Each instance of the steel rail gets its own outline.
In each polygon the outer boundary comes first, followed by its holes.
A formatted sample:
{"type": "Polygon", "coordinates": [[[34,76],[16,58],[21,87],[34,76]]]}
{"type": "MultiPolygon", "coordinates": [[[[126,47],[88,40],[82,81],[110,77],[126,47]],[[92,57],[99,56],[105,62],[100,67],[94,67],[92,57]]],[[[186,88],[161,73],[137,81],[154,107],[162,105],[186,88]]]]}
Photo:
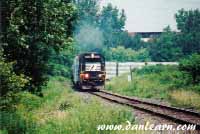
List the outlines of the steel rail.
{"type": "Polygon", "coordinates": [[[179,108],[167,106],[166,105],[162,105],[153,103],[139,99],[132,98],[127,96],[123,96],[118,94],[109,92],[104,90],[100,90],[99,92],[88,92],[94,95],[98,96],[102,98],[116,103],[126,105],[137,109],[143,111],[153,114],[172,121],[179,124],[192,124],[196,125],[196,129],[199,130],[200,130],[200,113],[195,112],[179,108]],[[172,115],[160,112],[154,109],[164,109],[165,111],[170,110],[170,112],[180,112],[180,114],[184,114],[183,113],[186,115],[195,116],[193,117],[195,120],[199,119],[198,122],[195,122],[190,120],[182,119],[184,118],[175,117],[172,115]],[[154,110],[147,108],[150,107],[152,107],[154,110]],[[146,106],[145,105],[148,106],[149,107],[144,107],[146,106]],[[144,104],[143,106],[141,105],[144,104]]]}

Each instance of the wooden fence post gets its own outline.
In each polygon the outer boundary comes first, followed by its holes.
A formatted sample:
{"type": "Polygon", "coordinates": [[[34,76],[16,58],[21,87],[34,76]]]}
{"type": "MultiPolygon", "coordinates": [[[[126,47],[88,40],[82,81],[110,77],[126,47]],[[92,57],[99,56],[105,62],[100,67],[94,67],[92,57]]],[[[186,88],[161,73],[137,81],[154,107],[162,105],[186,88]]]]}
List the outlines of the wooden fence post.
{"type": "Polygon", "coordinates": [[[131,82],[132,80],[132,69],[130,64],[130,72],[131,82]]]}
{"type": "Polygon", "coordinates": [[[116,76],[120,75],[119,74],[119,64],[120,63],[116,62],[116,76]]]}

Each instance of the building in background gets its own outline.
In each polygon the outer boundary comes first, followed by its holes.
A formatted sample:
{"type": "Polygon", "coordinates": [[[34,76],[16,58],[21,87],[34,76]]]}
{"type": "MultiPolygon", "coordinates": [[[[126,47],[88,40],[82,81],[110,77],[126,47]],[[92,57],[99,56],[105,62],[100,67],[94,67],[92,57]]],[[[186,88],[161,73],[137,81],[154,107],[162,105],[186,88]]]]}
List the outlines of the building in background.
{"type": "Polygon", "coordinates": [[[158,38],[162,33],[163,32],[128,32],[130,36],[134,36],[133,37],[136,35],[140,35],[141,36],[141,40],[145,42],[149,42],[150,41],[154,38],[158,38]]]}

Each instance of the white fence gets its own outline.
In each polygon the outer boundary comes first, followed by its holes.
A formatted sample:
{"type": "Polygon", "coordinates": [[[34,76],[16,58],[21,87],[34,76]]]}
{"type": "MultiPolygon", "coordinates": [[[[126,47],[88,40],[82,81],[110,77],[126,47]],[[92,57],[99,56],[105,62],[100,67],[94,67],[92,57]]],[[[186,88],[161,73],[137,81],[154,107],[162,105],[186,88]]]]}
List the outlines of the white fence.
{"type": "Polygon", "coordinates": [[[159,64],[166,65],[178,65],[178,62],[106,62],[106,79],[110,79],[114,77],[118,76],[122,74],[130,72],[131,69],[137,68],[141,68],[146,65],[155,65],[159,64]]]}

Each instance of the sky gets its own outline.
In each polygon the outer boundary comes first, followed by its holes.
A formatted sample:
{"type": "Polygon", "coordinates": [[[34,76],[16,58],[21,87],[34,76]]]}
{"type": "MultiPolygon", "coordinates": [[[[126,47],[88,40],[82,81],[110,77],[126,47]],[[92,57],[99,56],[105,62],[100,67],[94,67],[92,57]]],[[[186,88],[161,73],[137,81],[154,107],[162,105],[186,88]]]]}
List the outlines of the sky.
{"type": "Polygon", "coordinates": [[[101,6],[104,6],[111,2],[114,6],[116,6],[120,9],[124,9],[127,17],[125,28],[127,30],[130,32],[158,32],[162,31],[165,27],[169,25],[173,29],[171,30],[177,31],[175,18],[174,16],[177,11],[182,8],[187,9],[185,10],[194,9],[200,9],[200,0],[101,0],[101,6]]]}

